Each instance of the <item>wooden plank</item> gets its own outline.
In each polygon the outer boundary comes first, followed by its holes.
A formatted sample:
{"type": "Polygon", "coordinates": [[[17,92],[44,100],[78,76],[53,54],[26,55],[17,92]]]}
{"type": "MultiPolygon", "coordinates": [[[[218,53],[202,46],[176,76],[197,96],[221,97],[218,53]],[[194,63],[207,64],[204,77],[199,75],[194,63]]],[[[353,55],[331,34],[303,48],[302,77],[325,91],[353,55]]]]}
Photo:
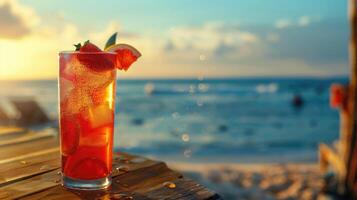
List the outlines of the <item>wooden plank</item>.
{"type": "Polygon", "coordinates": [[[117,199],[122,198],[126,195],[138,200],[142,200],[151,199],[160,194],[163,199],[218,199],[215,194],[194,182],[187,179],[183,179],[181,174],[168,168],[165,163],[123,153],[115,153],[113,157],[113,182],[110,188],[106,190],[94,191],[78,191],[65,189],[60,184],[60,174],[59,151],[30,157],[29,156],[24,167],[20,161],[12,161],[0,166],[0,174],[6,174],[0,182],[0,199],[94,199],[117,199]],[[164,183],[169,182],[175,184],[175,188],[170,188],[164,183]],[[40,169],[44,164],[47,168],[40,169]]]}
{"type": "Polygon", "coordinates": [[[159,162],[154,165],[147,167],[143,167],[138,170],[128,173],[123,174],[120,176],[114,177],[113,182],[113,188],[118,188],[125,191],[133,191],[143,193],[153,187],[161,184],[165,182],[174,180],[183,176],[180,173],[173,171],[168,168],[165,163],[159,162]]]}
{"type": "Polygon", "coordinates": [[[16,161],[10,162],[0,165],[0,187],[12,183],[12,182],[22,180],[33,176],[53,170],[58,169],[60,166],[59,152],[51,152],[46,154],[28,158],[20,161],[16,161]]]}
{"type": "MultiPolygon", "coordinates": [[[[20,135],[21,134],[16,134],[16,137],[8,138],[4,138],[0,137],[0,147],[8,145],[17,144],[27,142],[34,140],[35,140],[52,137],[54,136],[53,133],[47,131],[43,131],[41,132],[27,132],[20,135]]],[[[12,135],[14,135],[13,133],[12,135]]]]}
{"type": "Polygon", "coordinates": [[[114,177],[112,186],[108,190],[94,191],[81,191],[67,190],[60,186],[53,187],[48,190],[43,191],[30,195],[26,196],[20,199],[32,200],[37,199],[118,199],[128,197],[138,200],[149,199],[220,199],[218,195],[191,180],[181,178],[182,176],[177,172],[171,170],[163,163],[157,162],[153,165],[145,167],[141,167],[136,170],[121,174],[115,177],[114,177]],[[168,180],[171,184],[176,184],[174,188],[167,187],[168,180]]]}
{"type": "MultiPolygon", "coordinates": [[[[164,163],[147,160],[145,162],[150,165],[146,165],[135,163],[139,167],[126,173],[119,173],[118,175],[114,175],[112,186],[107,190],[93,191],[81,191],[67,190],[60,185],[25,196],[19,199],[33,200],[36,199],[118,199],[126,197],[129,199],[129,197],[137,200],[156,199],[220,199],[218,195],[191,180],[182,178],[182,175],[177,172],[170,170],[164,163]],[[166,186],[168,182],[176,185],[173,189],[166,186]]],[[[115,163],[114,166],[118,166],[119,163],[115,163]]]]}
{"type": "Polygon", "coordinates": [[[54,151],[53,149],[58,149],[59,145],[57,141],[53,138],[42,138],[34,141],[30,141],[22,143],[11,145],[1,146],[0,149],[0,164],[5,162],[3,161],[7,159],[13,160],[18,159],[15,157],[26,157],[27,154],[30,155],[36,152],[39,152],[44,150],[44,149],[48,150],[52,149],[54,151]]]}
{"type": "Polygon", "coordinates": [[[16,127],[17,126],[13,127],[5,126],[0,126],[0,136],[2,136],[15,133],[20,133],[25,131],[25,129],[24,128],[16,127]]]}
{"type": "Polygon", "coordinates": [[[1,160],[0,159],[0,163],[1,165],[7,163],[16,161],[21,162],[25,161],[33,157],[38,156],[44,156],[46,154],[54,152],[58,152],[59,155],[59,149],[58,147],[54,147],[54,148],[47,149],[45,150],[32,152],[25,154],[14,157],[8,158],[1,160]]]}
{"type": "Polygon", "coordinates": [[[54,170],[56,171],[51,171],[47,173],[42,174],[26,179],[6,185],[0,188],[0,197],[3,196],[8,196],[14,199],[18,198],[22,196],[46,189],[58,185],[60,182],[60,175],[59,170],[54,170]]]}
{"type": "Polygon", "coordinates": [[[158,188],[155,188],[151,190],[146,193],[146,197],[150,198],[151,199],[168,199],[172,200],[177,199],[184,199],[188,200],[193,199],[191,200],[198,199],[209,199],[213,200],[218,199],[216,200],[221,199],[219,195],[215,194],[216,193],[207,189],[203,186],[197,183],[192,180],[185,178],[181,178],[171,182],[176,186],[171,188],[170,188],[166,186],[162,185],[158,188]]]}
{"type": "MultiPolygon", "coordinates": [[[[39,192],[52,187],[60,185],[60,177],[59,170],[54,170],[56,171],[51,171],[47,173],[32,177],[12,183],[0,188],[0,196],[5,194],[9,195],[14,198],[18,198],[35,193],[39,192]]],[[[145,169],[153,165],[159,164],[159,162],[154,161],[150,160],[146,160],[141,163],[134,163],[130,164],[128,175],[136,171],[136,170],[145,169]]],[[[113,165],[113,169],[117,168],[119,166],[128,165],[127,163],[123,163],[119,159],[113,159],[116,161],[113,165]]],[[[113,176],[117,176],[126,172],[118,170],[113,170],[113,175],[113,176]]],[[[119,156],[115,155],[116,158],[119,156]]]]}

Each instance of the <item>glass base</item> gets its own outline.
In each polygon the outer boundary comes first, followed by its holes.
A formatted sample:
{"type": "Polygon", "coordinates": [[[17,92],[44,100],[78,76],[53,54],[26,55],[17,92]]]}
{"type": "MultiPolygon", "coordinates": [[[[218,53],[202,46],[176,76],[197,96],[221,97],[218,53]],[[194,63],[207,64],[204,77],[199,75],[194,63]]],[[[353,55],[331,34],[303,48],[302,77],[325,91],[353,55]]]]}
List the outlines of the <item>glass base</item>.
{"type": "Polygon", "coordinates": [[[88,180],[75,179],[64,176],[62,176],[62,182],[63,186],[70,189],[89,190],[95,190],[104,189],[110,186],[111,182],[111,178],[110,175],[106,177],[100,179],[88,180]]]}

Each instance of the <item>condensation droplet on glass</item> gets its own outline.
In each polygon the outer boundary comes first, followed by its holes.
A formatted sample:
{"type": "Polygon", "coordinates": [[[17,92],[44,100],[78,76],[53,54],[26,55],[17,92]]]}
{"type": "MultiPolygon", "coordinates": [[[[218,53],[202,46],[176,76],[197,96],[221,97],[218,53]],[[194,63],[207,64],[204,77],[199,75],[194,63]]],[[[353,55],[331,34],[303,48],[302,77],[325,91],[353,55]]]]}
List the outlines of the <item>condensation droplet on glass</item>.
{"type": "Polygon", "coordinates": [[[187,158],[191,157],[192,153],[193,152],[189,149],[186,149],[184,152],[184,156],[187,158]]]}
{"type": "Polygon", "coordinates": [[[147,159],[142,157],[135,157],[137,158],[133,158],[133,159],[129,161],[132,163],[142,163],[146,161],[147,161],[147,159]]]}
{"type": "Polygon", "coordinates": [[[172,182],[167,181],[169,182],[164,182],[163,185],[168,188],[172,189],[176,188],[176,184],[172,182]]]}
{"type": "Polygon", "coordinates": [[[55,182],[56,183],[60,183],[62,181],[60,179],[56,179],[55,182]]]}
{"type": "Polygon", "coordinates": [[[203,54],[202,53],[199,57],[199,60],[202,61],[206,60],[206,56],[203,54]]]}
{"type": "Polygon", "coordinates": [[[49,170],[50,168],[50,166],[48,165],[44,165],[40,167],[40,170],[49,170]]]}
{"type": "Polygon", "coordinates": [[[188,142],[190,139],[190,137],[188,133],[183,133],[185,134],[182,134],[181,138],[184,142],[188,142]]]}
{"type": "Polygon", "coordinates": [[[58,170],[57,175],[62,175],[62,173],[63,172],[59,171],[58,170]]]}

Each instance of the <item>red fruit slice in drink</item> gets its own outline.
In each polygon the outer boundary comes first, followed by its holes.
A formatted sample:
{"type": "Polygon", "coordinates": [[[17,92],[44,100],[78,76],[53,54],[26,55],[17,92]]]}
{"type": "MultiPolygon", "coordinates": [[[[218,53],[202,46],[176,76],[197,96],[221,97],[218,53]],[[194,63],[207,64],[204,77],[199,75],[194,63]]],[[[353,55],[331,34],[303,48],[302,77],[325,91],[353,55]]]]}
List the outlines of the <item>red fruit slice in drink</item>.
{"type": "Polygon", "coordinates": [[[80,128],[78,123],[75,119],[75,117],[69,116],[62,116],[60,121],[61,135],[61,149],[62,155],[66,156],[74,153],[76,150],[79,144],[79,142],[80,128]]]}
{"type": "Polygon", "coordinates": [[[81,47],[79,51],[82,52],[101,52],[102,50],[100,48],[93,44],[88,41],[87,42],[86,41],[82,47],[81,47]]]}
{"type": "Polygon", "coordinates": [[[97,158],[86,158],[84,159],[79,161],[70,171],[70,176],[74,178],[83,179],[97,179],[102,178],[108,175],[108,171],[107,167],[103,161],[97,158]]]}
{"type": "Polygon", "coordinates": [[[100,72],[114,69],[115,67],[115,60],[114,56],[109,54],[101,53],[102,52],[98,47],[93,44],[87,41],[85,45],[80,48],[80,52],[77,56],[77,57],[81,64],[95,71],[100,72]]]}
{"type": "Polygon", "coordinates": [[[123,69],[126,71],[128,70],[132,63],[136,61],[141,55],[141,54],[138,50],[131,46],[127,44],[115,44],[117,45],[113,45],[107,48],[106,51],[112,52],[116,52],[117,54],[117,60],[116,67],[119,69],[123,69]]]}

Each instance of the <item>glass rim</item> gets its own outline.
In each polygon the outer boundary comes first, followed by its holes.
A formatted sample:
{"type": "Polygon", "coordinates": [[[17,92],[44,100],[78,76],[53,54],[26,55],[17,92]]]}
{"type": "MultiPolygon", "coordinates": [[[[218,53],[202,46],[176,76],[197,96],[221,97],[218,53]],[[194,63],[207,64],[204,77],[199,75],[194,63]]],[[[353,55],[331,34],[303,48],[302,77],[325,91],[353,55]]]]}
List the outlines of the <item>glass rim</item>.
{"type": "Polygon", "coordinates": [[[59,53],[60,57],[61,55],[76,54],[91,54],[95,55],[102,54],[115,55],[118,53],[112,52],[103,51],[99,52],[88,52],[72,51],[60,51],[59,53]]]}

